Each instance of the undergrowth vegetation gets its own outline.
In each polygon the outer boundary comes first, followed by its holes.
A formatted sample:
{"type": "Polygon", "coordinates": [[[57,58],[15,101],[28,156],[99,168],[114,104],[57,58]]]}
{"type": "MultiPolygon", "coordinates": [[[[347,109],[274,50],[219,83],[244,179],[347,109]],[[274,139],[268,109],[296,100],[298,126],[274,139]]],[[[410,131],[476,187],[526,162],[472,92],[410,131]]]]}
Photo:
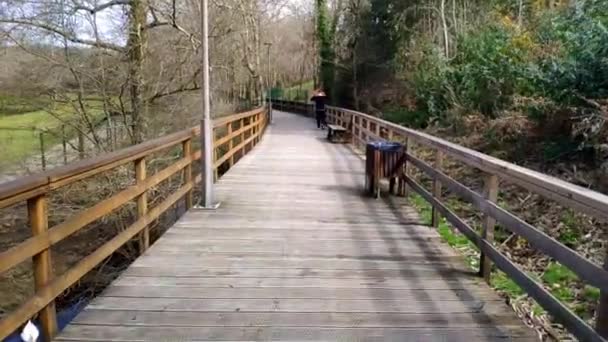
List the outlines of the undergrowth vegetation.
{"type": "Polygon", "coordinates": [[[528,25],[520,26],[515,22],[508,8],[496,6],[481,25],[459,34],[456,40],[457,49],[449,57],[425,35],[414,36],[403,46],[399,56],[400,75],[412,88],[416,106],[409,111],[417,113],[413,121],[411,115],[388,118],[418,127],[425,127],[436,120],[445,125],[456,125],[468,115],[477,114],[488,120],[511,116],[515,113],[530,121],[529,128],[518,132],[527,142],[543,144],[540,158],[544,161],[554,161],[580,154],[592,163],[602,158],[607,140],[606,111],[608,92],[608,3],[602,0],[581,1],[578,6],[544,11],[529,17],[528,25]]]}

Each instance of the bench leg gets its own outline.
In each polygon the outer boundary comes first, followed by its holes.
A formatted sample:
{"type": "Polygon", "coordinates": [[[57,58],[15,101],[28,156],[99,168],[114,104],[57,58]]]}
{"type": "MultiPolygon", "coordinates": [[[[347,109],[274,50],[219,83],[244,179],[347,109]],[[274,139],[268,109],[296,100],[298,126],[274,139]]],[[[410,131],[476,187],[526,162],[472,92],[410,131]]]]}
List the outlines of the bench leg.
{"type": "Polygon", "coordinates": [[[395,194],[394,192],[396,183],[396,179],[395,177],[391,177],[390,179],[389,188],[389,193],[391,194],[395,194]]]}

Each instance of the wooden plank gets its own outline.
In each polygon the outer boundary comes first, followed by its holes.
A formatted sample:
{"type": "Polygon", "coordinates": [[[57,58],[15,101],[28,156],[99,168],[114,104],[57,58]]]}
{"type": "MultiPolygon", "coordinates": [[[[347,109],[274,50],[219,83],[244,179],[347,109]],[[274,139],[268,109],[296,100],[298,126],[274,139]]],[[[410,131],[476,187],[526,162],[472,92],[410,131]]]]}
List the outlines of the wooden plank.
{"type": "Polygon", "coordinates": [[[284,268],[289,269],[297,267],[321,270],[326,269],[339,269],[343,270],[354,269],[374,269],[378,270],[387,269],[397,270],[402,269],[410,269],[426,265],[430,267],[454,265],[461,267],[463,256],[453,255],[444,255],[434,258],[411,254],[402,256],[396,260],[389,258],[363,259],[359,258],[346,259],[330,258],[306,258],[281,256],[277,257],[257,257],[246,255],[230,256],[232,255],[201,256],[182,254],[175,254],[169,257],[152,253],[137,259],[131,266],[136,267],[145,267],[178,265],[185,267],[205,265],[207,269],[222,268],[235,268],[239,269],[254,268],[284,268]]]}
{"type": "Polygon", "coordinates": [[[438,301],[483,300],[487,302],[500,302],[505,301],[492,291],[478,291],[471,293],[468,289],[452,290],[398,289],[385,289],[345,288],[336,290],[335,288],[252,288],[220,288],[186,287],[176,288],[157,286],[112,286],[102,293],[101,297],[157,298],[210,299],[222,299],[229,300],[253,298],[258,299],[336,299],[367,300],[384,299],[389,300],[394,298],[415,301],[421,298],[431,298],[438,301]]]}
{"type": "Polygon", "coordinates": [[[280,288],[293,287],[310,287],[317,288],[321,287],[336,288],[374,288],[397,289],[425,289],[429,290],[448,289],[465,289],[471,286],[479,286],[480,280],[476,277],[453,279],[443,279],[439,278],[429,279],[422,279],[416,278],[408,279],[404,277],[376,279],[350,277],[342,279],[334,278],[329,282],[327,278],[273,278],[269,277],[257,278],[237,278],[223,277],[201,278],[149,277],[140,277],[122,276],[115,281],[113,285],[122,286],[157,286],[180,287],[191,287],[195,286],[216,288],[217,287],[243,288],[260,287],[280,288]]]}
{"type": "Polygon", "coordinates": [[[344,279],[353,278],[357,279],[362,278],[368,278],[372,279],[406,277],[431,279],[431,278],[454,279],[462,278],[464,273],[467,276],[473,275],[472,271],[450,267],[442,267],[438,265],[433,265],[433,267],[411,267],[407,269],[386,269],[382,270],[370,269],[345,270],[335,269],[329,269],[315,270],[307,268],[296,268],[292,269],[276,268],[265,268],[259,269],[255,268],[241,269],[209,269],[205,267],[188,267],[168,266],[146,267],[131,267],[122,274],[129,276],[162,277],[173,277],[177,278],[186,277],[192,277],[199,278],[212,277],[257,278],[261,277],[290,278],[324,278],[333,279],[337,278],[344,279]]]}
{"type": "Polygon", "coordinates": [[[157,311],[113,311],[88,309],[76,317],[74,324],[83,325],[120,325],[158,327],[214,327],[315,327],[336,328],[340,327],[377,328],[388,328],[392,327],[407,328],[432,327],[441,328],[454,327],[463,328],[492,326],[495,322],[499,321],[505,326],[520,326],[520,320],[511,314],[500,315],[476,314],[464,314],[454,313],[448,318],[441,314],[349,313],[293,313],[289,314],[270,312],[259,313],[235,312],[223,313],[185,312],[175,312],[170,315],[157,311]]]}
{"type": "Polygon", "coordinates": [[[501,306],[486,305],[486,302],[477,300],[467,301],[462,300],[437,302],[431,299],[414,301],[395,298],[387,299],[355,300],[337,299],[330,301],[323,299],[254,299],[250,298],[234,300],[219,299],[171,298],[140,298],[118,297],[100,297],[95,299],[87,307],[91,309],[104,310],[130,310],[141,311],[188,312],[306,312],[314,313],[329,312],[340,312],[344,313],[357,312],[380,313],[407,313],[428,314],[441,313],[447,315],[453,313],[475,313],[484,312],[495,314],[505,309],[501,306]]]}
{"type": "Polygon", "coordinates": [[[262,329],[258,327],[144,327],[115,326],[109,327],[91,325],[75,325],[68,327],[63,335],[57,341],[160,341],[307,341],[334,341],[338,339],[344,341],[402,341],[405,335],[409,341],[448,341],[452,342],[489,341],[534,341],[527,330],[519,327],[498,329],[493,327],[464,329],[460,328],[382,328],[380,332],[377,328],[315,328],[307,327],[299,328],[295,327],[273,328],[262,329]]]}

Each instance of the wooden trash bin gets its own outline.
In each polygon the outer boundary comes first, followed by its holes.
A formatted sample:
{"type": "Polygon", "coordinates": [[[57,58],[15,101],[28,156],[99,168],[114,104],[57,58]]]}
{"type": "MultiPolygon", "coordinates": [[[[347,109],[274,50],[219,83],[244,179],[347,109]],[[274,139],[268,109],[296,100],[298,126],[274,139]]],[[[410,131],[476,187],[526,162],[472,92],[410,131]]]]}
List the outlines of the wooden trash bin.
{"type": "Polygon", "coordinates": [[[366,183],[365,188],[367,193],[375,197],[380,197],[380,188],[379,186],[381,178],[390,179],[390,192],[393,194],[397,178],[404,179],[403,166],[406,159],[406,153],[403,145],[399,143],[393,142],[377,141],[379,142],[371,142],[366,145],[366,183]]]}

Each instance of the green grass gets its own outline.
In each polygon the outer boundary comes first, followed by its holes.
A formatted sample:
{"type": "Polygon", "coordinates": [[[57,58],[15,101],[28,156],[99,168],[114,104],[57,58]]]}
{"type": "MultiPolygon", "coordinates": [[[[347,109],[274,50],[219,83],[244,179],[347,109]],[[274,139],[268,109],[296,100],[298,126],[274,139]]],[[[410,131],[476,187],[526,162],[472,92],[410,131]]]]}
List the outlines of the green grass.
{"type": "MultiPolygon", "coordinates": [[[[12,164],[17,163],[30,155],[39,153],[40,149],[40,133],[45,132],[43,136],[45,147],[47,149],[61,142],[61,138],[62,134],[61,130],[62,120],[67,120],[76,115],[72,108],[69,104],[60,104],[52,108],[47,104],[46,108],[18,114],[14,111],[0,112],[0,145],[3,146],[2,157],[0,163],[0,167],[5,167],[12,164]],[[51,111],[62,119],[60,120],[50,113],[51,111]]],[[[97,120],[103,113],[100,103],[96,101],[90,101],[88,104],[89,113],[97,120]]],[[[19,103],[26,107],[31,107],[38,106],[41,102],[32,101],[32,103],[26,104],[31,99],[22,99],[20,102],[12,98],[13,103],[19,103]]],[[[66,132],[68,138],[75,135],[74,130],[67,127],[66,132]]]]}
{"type": "Polygon", "coordinates": [[[578,280],[577,275],[567,268],[555,262],[551,262],[547,267],[541,279],[546,283],[550,285],[557,284],[567,284],[578,280]]]}
{"type": "Polygon", "coordinates": [[[575,246],[581,237],[580,228],[581,225],[574,211],[569,209],[562,214],[561,219],[563,226],[560,230],[558,240],[568,246],[572,247],[575,246]]]}
{"type": "Polygon", "coordinates": [[[0,95],[0,116],[12,115],[16,115],[36,111],[41,110],[49,105],[49,100],[43,97],[23,97],[11,95],[0,95]]]}
{"type": "MultiPolygon", "coordinates": [[[[446,242],[452,247],[457,249],[466,248],[471,250],[476,249],[473,243],[468,240],[464,235],[456,233],[451,227],[447,221],[442,216],[437,229],[439,234],[445,242],[446,242]]],[[[428,225],[432,225],[432,206],[427,202],[419,194],[411,194],[408,198],[410,202],[418,211],[424,224],[428,225]]],[[[469,255],[465,257],[470,267],[474,269],[479,266],[479,261],[474,257],[469,255]]]]}
{"type": "Polygon", "coordinates": [[[510,297],[516,297],[520,296],[525,293],[519,286],[504,273],[500,271],[492,272],[491,280],[492,286],[496,289],[501,291],[505,293],[510,297]]]}
{"type": "Polygon", "coordinates": [[[314,84],[312,80],[301,83],[303,84],[297,84],[290,87],[282,88],[272,88],[272,98],[279,98],[284,100],[297,101],[307,101],[311,93],[314,88],[314,84]]]}

